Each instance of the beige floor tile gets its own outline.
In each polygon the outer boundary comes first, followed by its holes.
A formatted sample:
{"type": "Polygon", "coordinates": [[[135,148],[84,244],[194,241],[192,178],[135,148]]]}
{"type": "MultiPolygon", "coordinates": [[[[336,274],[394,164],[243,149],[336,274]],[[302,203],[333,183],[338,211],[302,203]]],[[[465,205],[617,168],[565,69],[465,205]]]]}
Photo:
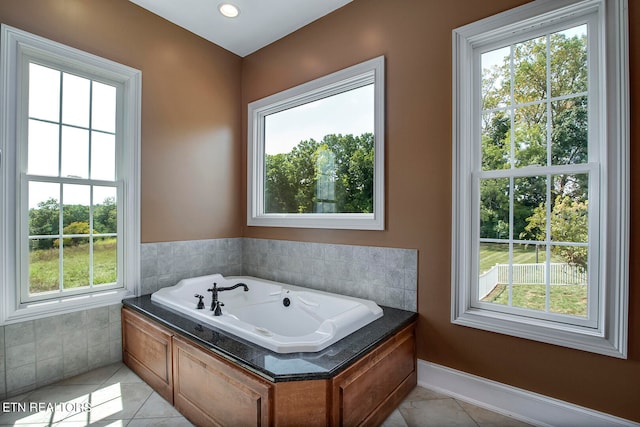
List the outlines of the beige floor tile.
{"type": "Polygon", "coordinates": [[[127,426],[130,420],[107,420],[90,423],[83,421],[71,421],[65,420],[58,423],[52,424],[51,427],[88,427],[86,426],[95,427],[123,427],[127,426]]]}
{"type": "Polygon", "coordinates": [[[383,423],[380,427],[408,427],[406,422],[399,410],[396,409],[383,423]]]}
{"type": "Polygon", "coordinates": [[[411,402],[411,405],[404,405],[399,409],[409,427],[478,427],[475,422],[453,398],[445,399],[434,399],[411,402]]]}
{"type": "Polygon", "coordinates": [[[175,418],[167,418],[163,419],[153,418],[149,418],[133,419],[126,427],[192,427],[193,425],[187,420],[183,417],[177,417],[175,418]]]}
{"type": "Polygon", "coordinates": [[[157,393],[153,392],[140,409],[135,415],[134,419],[143,418],[173,418],[182,416],[172,405],[157,393]]]}
{"type": "Polygon", "coordinates": [[[402,403],[406,405],[411,403],[409,402],[418,401],[430,400],[441,399],[447,399],[452,397],[437,392],[432,390],[417,386],[408,395],[402,403]]]}
{"type": "MultiPolygon", "coordinates": [[[[91,393],[95,389],[96,385],[53,385],[38,389],[26,395],[22,395],[20,402],[27,405],[27,412],[23,411],[20,407],[16,406],[16,410],[0,415],[0,425],[7,424],[44,423],[48,424],[62,420],[83,411],[84,405],[89,402],[91,393]]],[[[14,400],[9,400],[12,402],[18,402],[14,400]]]]}
{"type": "Polygon", "coordinates": [[[115,373],[124,366],[120,363],[116,363],[89,371],[89,372],[65,379],[57,383],[58,385],[81,384],[91,384],[100,385],[115,374],[115,373]]]}
{"type": "Polygon", "coordinates": [[[462,408],[468,413],[471,418],[473,418],[480,427],[526,427],[531,425],[526,423],[525,423],[508,416],[503,415],[462,401],[458,401],[462,408]]]}
{"type": "Polygon", "coordinates": [[[106,380],[104,384],[114,384],[119,383],[123,384],[140,383],[145,383],[142,379],[127,367],[126,365],[120,364],[120,368],[110,377],[106,380]]]}
{"type": "Polygon", "coordinates": [[[103,387],[92,394],[91,409],[90,414],[92,422],[111,419],[130,419],[135,415],[151,395],[153,391],[150,386],[144,383],[117,383],[109,385],[103,387]]]}

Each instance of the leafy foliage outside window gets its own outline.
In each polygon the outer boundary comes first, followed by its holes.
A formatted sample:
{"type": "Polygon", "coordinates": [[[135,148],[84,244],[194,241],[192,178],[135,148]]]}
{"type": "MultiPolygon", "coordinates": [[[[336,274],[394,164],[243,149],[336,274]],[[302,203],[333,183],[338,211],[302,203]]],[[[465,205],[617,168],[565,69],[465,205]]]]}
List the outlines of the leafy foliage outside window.
{"type": "Polygon", "coordinates": [[[366,133],[359,136],[329,134],[319,142],[312,139],[302,141],[288,153],[266,155],[265,213],[324,213],[328,212],[351,213],[373,213],[374,134],[366,133]]]}
{"type": "MultiPolygon", "coordinates": [[[[29,227],[30,235],[55,236],[59,234],[59,203],[56,199],[50,198],[45,201],[39,202],[37,207],[29,209],[29,227]]],[[[102,204],[93,205],[94,227],[93,234],[117,233],[117,207],[114,198],[106,198],[102,204]]],[[[89,206],[83,205],[65,205],[64,209],[65,213],[63,220],[63,234],[89,234],[89,223],[84,219],[89,217],[89,206]]],[[[47,249],[59,245],[50,239],[33,239],[32,249],[47,249]]]]}

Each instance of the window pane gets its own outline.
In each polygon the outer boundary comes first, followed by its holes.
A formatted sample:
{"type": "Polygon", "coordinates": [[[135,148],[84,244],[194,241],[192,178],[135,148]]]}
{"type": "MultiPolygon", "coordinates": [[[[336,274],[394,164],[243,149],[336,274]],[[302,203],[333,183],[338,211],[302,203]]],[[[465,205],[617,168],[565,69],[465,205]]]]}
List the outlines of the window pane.
{"type": "Polygon", "coordinates": [[[546,177],[542,176],[535,176],[531,177],[514,178],[514,239],[544,241],[546,233],[546,177]]]}
{"type": "Polygon", "coordinates": [[[497,111],[495,112],[487,113],[483,115],[482,130],[482,170],[489,170],[506,169],[510,167],[511,145],[511,123],[509,111],[497,111]]]}
{"type": "Polygon", "coordinates": [[[91,154],[91,179],[115,181],[115,135],[92,131],[91,154]]]}
{"type": "Polygon", "coordinates": [[[558,242],[588,242],[588,175],[584,174],[576,174],[574,175],[557,175],[553,176],[553,192],[554,196],[551,217],[551,240],[558,242]]]}
{"type": "Polygon", "coordinates": [[[89,134],[88,130],[66,126],[62,126],[62,151],[61,176],[65,177],[84,178],[88,178],[89,134]]]}
{"type": "Polygon", "coordinates": [[[29,121],[28,148],[28,160],[27,173],[33,175],[54,176],[58,176],[59,170],[59,125],[39,121],[30,119],[29,121]]]}
{"type": "Polygon", "coordinates": [[[94,257],[93,268],[93,283],[97,285],[115,283],[117,280],[117,237],[103,237],[94,239],[93,252],[94,257]]]}
{"type": "Polygon", "coordinates": [[[510,236],[509,223],[509,178],[501,178],[499,179],[484,179],[480,181],[480,238],[491,238],[508,239],[510,236]]]}
{"type": "Polygon", "coordinates": [[[33,239],[29,241],[29,293],[34,294],[59,290],[59,256],[58,239],[33,239]]]}
{"type": "Polygon", "coordinates": [[[552,164],[579,164],[588,162],[588,118],[587,97],[577,97],[553,102],[552,105],[553,114],[552,135],[552,164]]]}
{"type": "Polygon", "coordinates": [[[116,129],[116,88],[112,86],[93,81],[92,86],[92,129],[115,133],[116,129]]]}
{"type": "Polygon", "coordinates": [[[497,108],[504,107],[510,104],[510,97],[508,85],[504,84],[509,82],[510,46],[481,54],[482,80],[482,109],[487,110],[497,108]]]}
{"type": "Polygon", "coordinates": [[[65,238],[63,250],[63,289],[70,289],[88,286],[90,285],[90,246],[88,242],[88,238],[65,238]]]}
{"type": "Polygon", "coordinates": [[[540,37],[535,39],[530,40],[520,43],[514,45],[514,67],[513,71],[514,75],[514,100],[516,104],[522,104],[530,102],[545,100],[547,94],[546,73],[546,37],[540,37]]]}
{"type": "Polygon", "coordinates": [[[60,96],[60,72],[50,68],[31,63],[29,65],[29,117],[34,118],[58,122],[59,120],[60,96]]]}
{"type": "Polygon", "coordinates": [[[95,232],[100,234],[113,233],[117,233],[117,191],[115,187],[93,187],[93,198],[94,208],[93,212],[94,216],[94,228],[95,232]]]}
{"type": "Polygon", "coordinates": [[[547,266],[546,261],[546,245],[533,245],[518,245],[514,250],[514,254],[512,270],[512,306],[533,310],[546,311],[547,294],[546,277],[546,270],[547,266]]]}
{"type": "MultiPolygon", "coordinates": [[[[29,183],[29,236],[48,235],[59,235],[59,207],[60,185],[56,183],[33,182],[33,181],[29,183]]],[[[39,248],[52,248],[52,240],[43,239],[41,240],[32,240],[29,245],[39,248]]]]}
{"type": "Polygon", "coordinates": [[[62,112],[62,119],[64,124],[86,127],[89,127],[89,110],[90,88],[90,82],[88,79],[72,75],[67,73],[63,73],[63,89],[62,112]]]}
{"type": "Polygon", "coordinates": [[[63,184],[63,234],[89,234],[90,196],[90,186],[86,185],[63,184]]]}
{"type": "Polygon", "coordinates": [[[265,117],[265,213],[373,213],[374,145],[374,88],[371,84],[273,114],[265,117]]]}
{"type": "Polygon", "coordinates": [[[586,246],[561,246],[557,245],[552,247],[552,258],[558,259],[551,264],[551,283],[550,310],[551,312],[571,315],[583,317],[587,317],[588,313],[588,276],[587,261],[588,255],[586,246]]]}
{"type": "Polygon", "coordinates": [[[478,298],[482,301],[508,305],[508,285],[509,247],[509,243],[480,243],[479,260],[479,281],[478,298]]]}
{"type": "Polygon", "coordinates": [[[582,25],[567,30],[551,34],[550,39],[550,49],[551,53],[550,64],[551,73],[550,77],[551,81],[551,95],[555,97],[579,93],[587,91],[588,70],[587,63],[587,25],[582,25]]]}
{"type": "Polygon", "coordinates": [[[514,117],[514,130],[515,162],[516,166],[521,167],[536,165],[547,165],[547,126],[546,104],[534,104],[528,106],[516,109],[514,117]]]}

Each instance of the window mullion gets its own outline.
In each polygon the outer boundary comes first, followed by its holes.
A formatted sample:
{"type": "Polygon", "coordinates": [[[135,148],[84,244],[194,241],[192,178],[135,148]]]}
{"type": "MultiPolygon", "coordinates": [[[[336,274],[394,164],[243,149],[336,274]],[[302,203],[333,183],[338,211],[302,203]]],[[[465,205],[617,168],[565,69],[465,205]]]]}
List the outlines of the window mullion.
{"type": "Polygon", "coordinates": [[[509,181],[509,250],[509,258],[508,265],[509,263],[508,286],[508,306],[511,307],[513,306],[513,289],[514,251],[513,233],[514,221],[514,178],[510,176],[509,181]]]}
{"type": "Polygon", "coordinates": [[[94,237],[93,233],[94,225],[94,212],[93,185],[89,185],[89,198],[90,196],[89,205],[89,287],[93,289],[94,283],[94,237]]]}
{"type": "MultiPolygon", "coordinates": [[[[546,121],[546,150],[547,166],[551,166],[553,162],[552,157],[553,146],[552,135],[552,121],[551,94],[552,90],[551,83],[551,41],[550,34],[546,33],[546,112],[547,116],[546,121]]],[[[545,252],[546,257],[545,264],[545,312],[550,312],[551,286],[551,250],[549,242],[551,241],[551,202],[550,198],[551,190],[551,175],[547,175],[546,196],[546,217],[547,217],[545,234],[547,242],[545,252]]]]}
{"type": "Polygon", "coordinates": [[[64,250],[64,237],[63,228],[64,220],[63,222],[64,214],[63,208],[64,202],[63,198],[64,196],[64,187],[62,183],[59,186],[59,210],[58,208],[59,216],[59,228],[58,232],[59,248],[59,290],[61,293],[64,289],[64,276],[63,272],[64,264],[63,266],[64,250]]]}

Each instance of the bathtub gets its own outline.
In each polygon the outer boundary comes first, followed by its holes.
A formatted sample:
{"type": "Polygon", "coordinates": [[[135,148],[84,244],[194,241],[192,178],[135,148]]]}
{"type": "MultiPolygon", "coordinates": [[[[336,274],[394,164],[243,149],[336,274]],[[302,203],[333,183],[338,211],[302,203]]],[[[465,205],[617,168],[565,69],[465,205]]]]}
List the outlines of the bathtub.
{"type": "Polygon", "coordinates": [[[372,301],[313,290],[247,276],[224,277],[218,274],[180,280],[175,286],[161,289],[151,295],[151,301],[179,312],[206,324],[217,328],[278,353],[315,352],[322,350],[366,325],[383,315],[382,309],[372,301]],[[220,287],[228,287],[240,283],[246,284],[250,290],[245,292],[242,287],[219,293],[219,300],[224,304],[221,316],[214,316],[210,308],[212,296],[207,290],[212,287],[214,282],[220,287]],[[204,296],[205,309],[197,309],[198,298],[194,297],[196,293],[204,296]]]}

